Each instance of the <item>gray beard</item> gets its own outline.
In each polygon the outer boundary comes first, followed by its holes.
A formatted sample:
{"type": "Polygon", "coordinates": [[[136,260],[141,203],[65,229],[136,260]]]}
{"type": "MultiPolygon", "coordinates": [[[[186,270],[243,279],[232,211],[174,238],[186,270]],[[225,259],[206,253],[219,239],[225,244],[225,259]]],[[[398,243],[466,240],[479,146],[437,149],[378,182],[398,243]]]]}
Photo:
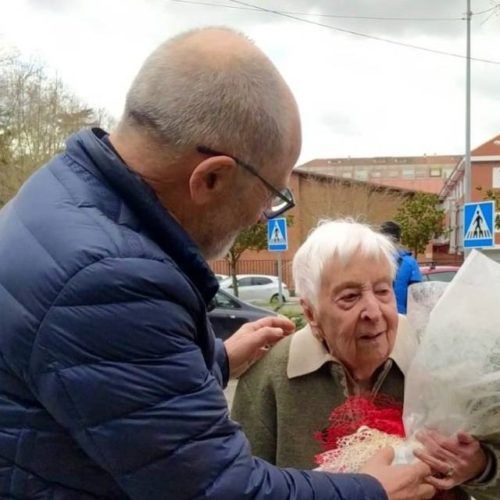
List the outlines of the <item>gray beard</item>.
{"type": "Polygon", "coordinates": [[[206,260],[215,260],[224,258],[226,256],[233,245],[239,233],[239,231],[234,234],[232,234],[223,239],[215,242],[208,248],[203,249],[203,255],[206,260]]]}

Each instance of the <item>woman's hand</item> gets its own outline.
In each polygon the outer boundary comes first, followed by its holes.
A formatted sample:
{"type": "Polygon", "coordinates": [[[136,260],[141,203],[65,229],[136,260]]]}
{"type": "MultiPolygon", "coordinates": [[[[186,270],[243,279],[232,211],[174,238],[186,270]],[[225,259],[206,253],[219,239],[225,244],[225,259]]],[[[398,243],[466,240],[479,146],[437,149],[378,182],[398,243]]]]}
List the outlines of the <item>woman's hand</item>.
{"type": "Polygon", "coordinates": [[[448,438],[433,430],[425,430],[417,433],[416,438],[423,444],[424,449],[415,450],[415,456],[430,466],[434,472],[433,476],[428,478],[428,482],[441,490],[447,490],[471,480],[481,475],[484,471],[488,462],[486,454],[479,441],[466,432],[460,432],[448,438]]]}

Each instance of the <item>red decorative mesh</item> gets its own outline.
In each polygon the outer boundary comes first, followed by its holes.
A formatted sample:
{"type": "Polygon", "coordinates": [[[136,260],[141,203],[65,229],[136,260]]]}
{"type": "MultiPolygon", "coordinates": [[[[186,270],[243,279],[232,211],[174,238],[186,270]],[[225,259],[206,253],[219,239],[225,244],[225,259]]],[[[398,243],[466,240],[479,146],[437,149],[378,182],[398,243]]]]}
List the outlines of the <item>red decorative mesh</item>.
{"type": "Polygon", "coordinates": [[[404,438],[405,434],[402,418],[402,404],[390,396],[379,395],[373,401],[361,396],[352,396],[347,399],[344,404],[334,409],[329,418],[330,424],[328,428],[322,431],[315,433],[314,437],[322,443],[324,451],[331,450],[337,448],[339,439],[357,432],[360,427],[364,426],[384,432],[388,434],[398,436],[404,438]]]}

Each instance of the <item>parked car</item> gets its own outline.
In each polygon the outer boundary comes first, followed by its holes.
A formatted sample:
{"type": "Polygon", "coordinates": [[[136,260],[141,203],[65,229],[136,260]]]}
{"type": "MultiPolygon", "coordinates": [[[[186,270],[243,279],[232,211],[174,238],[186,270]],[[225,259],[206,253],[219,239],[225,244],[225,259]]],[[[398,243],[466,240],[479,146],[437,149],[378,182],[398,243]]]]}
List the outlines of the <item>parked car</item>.
{"type": "Polygon", "coordinates": [[[237,330],[245,323],[250,321],[254,321],[267,316],[277,316],[275,312],[262,308],[254,306],[243,301],[223,290],[219,290],[214,298],[212,305],[213,307],[208,314],[216,336],[225,340],[237,330]]]}
{"type": "Polygon", "coordinates": [[[453,278],[459,269],[459,266],[445,266],[432,265],[428,266],[421,266],[420,269],[424,281],[437,281],[450,282],[453,278]]]}
{"type": "Polygon", "coordinates": [[[216,279],[220,282],[223,281],[229,277],[228,275],[220,274],[215,274],[216,279]]]}
{"type": "MultiPolygon", "coordinates": [[[[253,275],[244,274],[236,276],[238,285],[238,295],[242,300],[251,301],[256,301],[277,303],[279,299],[279,288],[278,277],[267,275],[253,275]]],[[[228,277],[227,279],[220,282],[220,288],[232,294],[233,286],[232,277],[228,277]]],[[[286,285],[282,282],[282,291],[283,301],[289,300],[290,295],[286,285]]]]}

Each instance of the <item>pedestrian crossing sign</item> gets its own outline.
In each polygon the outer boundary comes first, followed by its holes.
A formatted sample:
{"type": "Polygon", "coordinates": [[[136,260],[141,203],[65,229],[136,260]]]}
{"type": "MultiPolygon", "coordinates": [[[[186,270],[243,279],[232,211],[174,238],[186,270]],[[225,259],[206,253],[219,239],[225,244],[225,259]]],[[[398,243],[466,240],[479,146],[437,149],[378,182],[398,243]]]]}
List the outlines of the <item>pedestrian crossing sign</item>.
{"type": "Polygon", "coordinates": [[[267,230],[268,250],[271,251],[285,251],[288,249],[287,230],[286,218],[277,218],[268,220],[267,230]]]}
{"type": "Polygon", "coordinates": [[[468,203],[464,204],[464,248],[474,248],[491,247],[495,245],[495,233],[494,229],[495,211],[494,201],[487,201],[476,203],[468,203]]]}

